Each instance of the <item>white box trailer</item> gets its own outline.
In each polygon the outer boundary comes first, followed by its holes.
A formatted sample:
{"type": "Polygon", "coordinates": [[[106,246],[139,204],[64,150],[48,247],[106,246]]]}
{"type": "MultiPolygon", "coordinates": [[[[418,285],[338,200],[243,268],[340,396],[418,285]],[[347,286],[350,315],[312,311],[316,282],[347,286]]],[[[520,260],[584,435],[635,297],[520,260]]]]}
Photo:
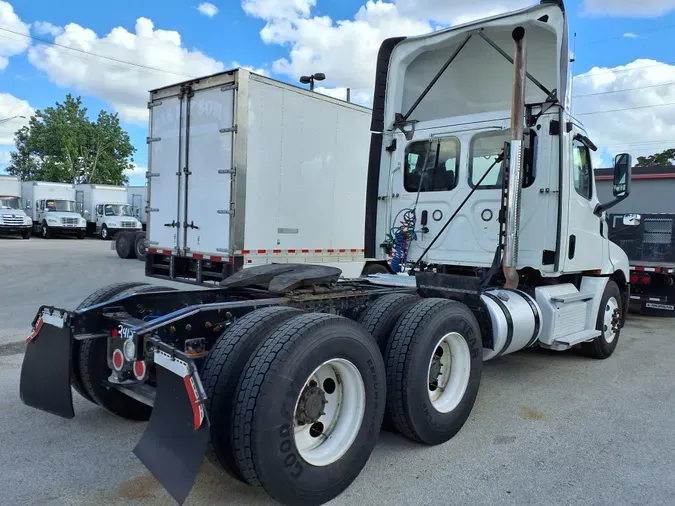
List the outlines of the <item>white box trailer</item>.
{"type": "Polygon", "coordinates": [[[141,223],[144,230],[147,223],[147,185],[141,186],[128,186],[127,189],[128,204],[132,206],[134,215],[141,223]]]}
{"type": "Polygon", "coordinates": [[[21,194],[21,181],[18,176],[0,175],[0,234],[8,234],[19,233],[25,240],[31,237],[32,222],[23,209],[21,194]]]}
{"type": "Polygon", "coordinates": [[[86,221],[81,215],[75,200],[76,191],[74,184],[53,182],[35,181],[24,181],[22,185],[22,195],[26,210],[33,222],[33,232],[41,234],[43,238],[49,238],[60,234],[75,235],[82,240],[86,235],[86,221]]]}
{"type": "MultiPolygon", "coordinates": [[[[149,254],[148,269],[153,272],[167,271],[172,279],[186,277],[201,282],[208,278],[217,280],[243,267],[268,263],[318,263],[339,265],[346,277],[358,277],[364,269],[364,227],[366,180],[370,141],[370,109],[283,83],[239,69],[152,91],[150,95],[149,158],[148,181],[149,209],[146,246],[149,254]]],[[[385,261],[376,269],[386,272],[385,261]]]]}
{"type": "Polygon", "coordinates": [[[141,230],[141,224],[134,216],[132,208],[128,203],[127,187],[123,186],[92,184],[78,184],[76,188],[76,201],[82,205],[83,215],[87,221],[87,233],[99,235],[104,240],[109,239],[122,230],[141,230]]]}

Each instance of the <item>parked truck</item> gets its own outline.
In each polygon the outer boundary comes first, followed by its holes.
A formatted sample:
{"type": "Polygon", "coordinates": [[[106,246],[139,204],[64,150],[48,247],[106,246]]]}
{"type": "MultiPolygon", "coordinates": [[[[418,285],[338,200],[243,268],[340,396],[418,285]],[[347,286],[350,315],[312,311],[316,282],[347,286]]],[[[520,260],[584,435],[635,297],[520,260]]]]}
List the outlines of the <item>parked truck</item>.
{"type": "MultiPolygon", "coordinates": [[[[635,167],[633,177],[634,182],[631,196],[613,209],[613,213],[609,217],[609,237],[625,251],[630,259],[631,309],[646,315],[675,317],[675,206],[673,202],[672,195],[675,190],[675,167],[635,167]]],[[[609,169],[596,170],[596,177],[600,198],[611,192],[611,177],[609,169]]]]}
{"type": "Polygon", "coordinates": [[[21,195],[21,182],[20,178],[16,176],[0,175],[0,235],[11,234],[20,234],[23,239],[28,239],[31,237],[32,223],[31,219],[23,210],[21,195]]]}
{"type": "Polygon", "coordinates": [[[87,233],[91,235],[97,235],[104,240],[110,240],[118,231],[129,230],[141,230],[141,225],[139,221],[134,215],[132,207],[128,203],[127,190],[125,186],[102,185],[96,184],[78,184],[76,188],[76,199],[83,209],[83,215],[87,222],[87,233]]]}
{"type": "Polygon", "coordinates": [[[145,231],[147,223],[147,185],[141,186],[128,186],[127,189],[128,204],[132,206],[133,214],[141,223],[143,231],[145,231]]]}
{"type": "Polygon", "coordinates": [[[46,239],[61,235],[71,235],[84,240],[86,233],[86,222],[78,210],[75,200],[75,184],[37,181],[24,181],[22,185],[22,194],[26,211],[30,214],[33,224],[33,233],[39,234],[46,239]]]}
{"type": "MultiPolygon", "coordinates": [[[[628,256],[607,238],[606,211],[630,194],[631,156],[617,156],[611,201],[598,201],[590,154],[596,148],[570,110],[568,31],[563,1],[545,1],[529,8],[420,36],[384,40],[378,54],[365,199],[365,255],[388,263],[394,274],[377,274],[345,281],[339,268],[304,261],[260,264],[244,270],[237,256],[249,259],[218,236],[197,235],[210,215],[231,220],[252,199],[270,200],[269,227],[296,227],[280,219],[298,206],[312,208],[313,189],[327,183],[315,175],[320,159],[298,168],[293,179],[240,183],[248,164],[228,165],[228,156],[185,164],[192,154],[208,151],[203,145],[186,146],[198,101],[210,99],[223,151],[240,150],[250,132],[232,121],[256,92],[248,74],[240,70],[192,81],[150,95],[151,112],[167,119],[161,135],[153,126],[150,155],[158,166],[156,147],[169,135],[182,139],[165,163],[181,170],[180,180],[152,176],[150,207],[170,209],[165,224],[185,223],[185,208],[175,214],[175,201],[153,204],[158,185],[173,185],[175,192],[215,169],[232,181],[232,199],[215,191],[201,199],[199,214],[187,213],[189,228],[165,226],[160,248],[221,249],[231,268],[217,286],[178,291],[143,283],[122,283],[100,289],[73,311],[45,304],[36,312],[22,367],[20,391],[24,404],[67,418],[74,417],[71,387],[83,397],[127,419],[149,421],[134,452],[179,504],[187,498],[205,456],[237,479],[262,488],[283,505],[317,505],[335,498],[353,482],[368,460],[383,422],[413,441],[436,446],[451,439],[467,421],[478,393],[483,362],[535,346],[557,351],[577,348],[590,357],[607,360],[616,350],[629,299],[628,256]],[[278,194],[293,191],[294,198],[277,208],[278,194]]],[[[206,258],[182,259],[169,253],[146,256],[147,276],[197,282],[206,258]]],[[[325,215],[304,225],[317,235],[340,216],[325,215]]],[[[350,190],[349,175],[334,171],[335,198],[350,190]]],[[[308,111],[310,121],[319,124],[325,119],[308,111]]],[[[153,210],[148,233],[152,241],[155,225],[153,210]]],[[[346,198],[344,216],[349,216],[352,199],[346,198]]],[[[286,164],[279,156],[268,163],[286,164]]]]}
{"type": "Polygon", "coordinates": [[[273,263],[317,263],[339,266],[346,277],[359,277],[362,273],[389,272],[386,261],[369,259],[364,256],[364,226],[366,179],[370,147],[370,109],[315,93],[306,93],[295,87],[238,69],[235,83],[231,72],[205,78],[193,88],[189,103],[179,104],[183,84],[166,87],[151,94],[148,176],[148,223],[146,235],[136,232],[119,233],[114,246],[120,257],[144,259],[144,244],[150,257],[149,270],[170,279],[193,278],[198,283],[218,283],[238,268],[273,263]],[[189,117],[183,133],[179,131],[178,122],[189,117]],[[236,129],[236,143],[232,143],[229,129],[236,129]]]}

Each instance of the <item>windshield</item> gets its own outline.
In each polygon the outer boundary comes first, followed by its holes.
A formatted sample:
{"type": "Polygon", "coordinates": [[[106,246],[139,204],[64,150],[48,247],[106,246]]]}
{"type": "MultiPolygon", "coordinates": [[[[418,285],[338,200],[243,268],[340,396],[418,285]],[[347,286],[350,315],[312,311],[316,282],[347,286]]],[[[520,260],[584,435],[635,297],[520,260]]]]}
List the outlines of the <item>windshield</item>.
{"type": "Polygon", "coordinates": [[[112,204],[108,204],[104,206],[105,208],[105,216],[122,216],[133,217],[133,211],[131,206],[129,205],[112,204]]]}
{"type": "Polygon", "coordinates": [[[0,197],[0,208],[11,209],[19,209],[20,207],[20,203],[19,198],[15,197],[0,197]]]}
{"type": "Polygon", "coordinates": [[[46,208],[48,212],[54,211],[67,212],[76,212],[76,203],[72,201],[62,200],[47,200],[46,203],[46,208]]]}

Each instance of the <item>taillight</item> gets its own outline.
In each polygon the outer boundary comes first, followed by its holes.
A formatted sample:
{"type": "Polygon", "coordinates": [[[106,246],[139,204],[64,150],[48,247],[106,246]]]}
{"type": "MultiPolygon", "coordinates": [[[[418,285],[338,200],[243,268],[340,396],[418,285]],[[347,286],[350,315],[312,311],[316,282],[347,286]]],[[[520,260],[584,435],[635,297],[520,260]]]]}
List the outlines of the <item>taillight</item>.
{"type": "Polygon", "coordinates": [[[641,282],[644,284],[649,284],[651,280],[649,275],[646,274],[641,277],[641,282]]]}
{"type": "Polygon", "coordinates": [[[112,338],[116,338],[118,335],[118,330],[115,328],[113,328],[111,332],[111,336],[112,338]]]}
{"type": "Polygon", "coordinates": [[[631,284],[636,284],[638,282],[639,278],[637,274],[632,274],[630,278],[630,279],[631,284]]]}

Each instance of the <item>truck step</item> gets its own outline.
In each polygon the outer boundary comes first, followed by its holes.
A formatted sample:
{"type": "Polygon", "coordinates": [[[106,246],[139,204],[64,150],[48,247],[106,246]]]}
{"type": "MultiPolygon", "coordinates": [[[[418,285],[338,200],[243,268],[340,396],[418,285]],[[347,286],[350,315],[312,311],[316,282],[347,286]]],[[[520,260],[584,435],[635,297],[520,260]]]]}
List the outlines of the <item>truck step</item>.
{"type": "Polygon", "coordinates": [[[583,302],[588,301],[593,299],[593,294],[585,294],[577,292],[573,292],[573,293],[558,295],[551,297],[551,301],[556,303],[567,304],[575,302],[583,302]]]}
{"type": "Polygon", "coordinates": [[[600,336],[601,332],[595,329],[590,329],[575,333],[556,340],[551,347],[553,349],[559,351],[571,348],[577,344],[594,339],[600,336]]]}

